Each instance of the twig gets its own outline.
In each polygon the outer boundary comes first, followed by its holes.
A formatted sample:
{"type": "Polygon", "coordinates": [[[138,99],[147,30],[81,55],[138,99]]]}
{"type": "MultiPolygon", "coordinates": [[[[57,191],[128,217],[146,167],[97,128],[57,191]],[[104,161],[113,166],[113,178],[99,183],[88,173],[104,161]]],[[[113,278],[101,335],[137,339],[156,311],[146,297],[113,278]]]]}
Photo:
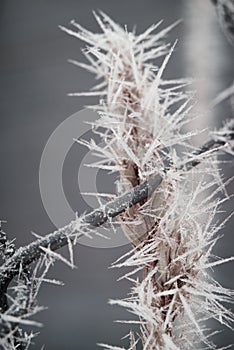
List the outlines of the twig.
{"type": "MultiPolygon", "coordinates": [[[[68,244],[68,237],[71,237],[78,233],[79,227],[76,219],[62,228],[46,236],[35,241],[24,247],[19,248],[5,263],[1,268],[0,283],[0,308],[3,313],[7,308],[7,300],[6,293],[10,282],[18,273],[20,268],[25,268],[38,259],[44,253],[42,249],[44,247],[54,251],[68,244]]],[[[80,218],[80,222],[95,227],[97,227],[105,223],[110,219],[115,217],[134,205],[150,197],[150,196],[158,187],[161,183],[164,176],[159,174],[156,174],[143,183],[135,187],[130,191],[120,196],[114,200],[99,208],[94,210],[80,218]]],[[[221,129],[222,138],[212,139],[207,142],[199,149],[192,153],[193,158],[179,167],[178,170],[188,171],[202,162],[202,156],[208,152],[217,151],[221,146],[221,151],[228,141],[234,139],[234,125],[233,123],[225,129],[221,129]]],[[[164,168],[164,172],[165,176],[169,169],[164,168]]],[[[83,235],[84,234],[80,234],[79,237],[83,235]]]]}
{"type": "Polygon", "coordinates": [[[230,44],[234,46],[234,4],[233,0],[211,0],[212,2],[216,7],[216,9],[220,25],[227,38],[230,43],[230,44]]]}

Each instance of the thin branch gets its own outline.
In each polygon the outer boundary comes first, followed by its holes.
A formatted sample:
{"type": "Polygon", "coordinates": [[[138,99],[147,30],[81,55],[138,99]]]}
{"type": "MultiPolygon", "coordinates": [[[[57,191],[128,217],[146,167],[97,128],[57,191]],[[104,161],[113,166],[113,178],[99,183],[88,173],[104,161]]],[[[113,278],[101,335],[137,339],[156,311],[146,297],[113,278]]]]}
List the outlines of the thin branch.
{"type": "Polygon", "coordinates": [[[221,27],[231,45],[233,45],[234,47],[234,4],[233,0],[211,0],[211,2],[215,5],[217,14],[219,21],[221,27]]]}
{"type": "MultiPolygon", "coordinates": [[[[1,275],[0,276],[0,309],[4,312],[7,308],[7,301],[6,294],[9,283],[18,273],[20,268],[25,268],[38,259],[44,252],[42,248],[48,248],[53,251],[57,250],[62,247],[68,244],[68,237],[81,236],[85,233],[79,233],[79,226],[76,219],[66,226],[35,241],[24,247],[19,248],[5,263],[0,270],[1,275]]],[[[158,187],[169,169],[164,168],[164,175],[158,174],[154,175],[150,179],[135,187],[130,191],[125,193],[107,204],[94,210],[80,218],[80,223],[87,224],[93,227],[97,227],[105,223],[110,219],[115,217],[134,205],[150,197],[150,196],[158,187]]],[[[222,136],[207,142],[200,148],[192,153],[192,159],[181,165],[178,170],[182,170],[187,171],[198,165],[202,161],[202,157],[208,152],[212,154],[212,151],[225,150],[228,141],[234,139],[234,122],[216,133],[222,136]]]]}

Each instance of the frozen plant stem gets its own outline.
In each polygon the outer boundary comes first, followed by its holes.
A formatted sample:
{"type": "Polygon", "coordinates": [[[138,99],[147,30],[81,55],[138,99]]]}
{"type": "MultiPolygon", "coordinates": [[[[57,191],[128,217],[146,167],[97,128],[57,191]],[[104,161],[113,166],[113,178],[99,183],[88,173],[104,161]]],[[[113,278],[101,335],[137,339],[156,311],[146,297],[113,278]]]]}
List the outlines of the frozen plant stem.
{"type": "MultiPolygon", "coordinates": [[[[232,301],[233,292],[219,286],[209,275],[208,268],[222,263],[227,260],[212,261],[212,250],[218,238],[217,234],[224,224],[215,225],[214,220],[220,204],[225,200],[225,187],[219,174],[215,152],[209,152],[210,148],[227,145],[225,136],[228,126],[210,142],[203,147],[203,151],[194,151],[192,144],[192,136],[196,135],[196,131],[185,134],[183,127],[192,121],[191,104],[194,94],[184,89],[189,83],[187,79],[164,80],[163,75],[175,47],[165,44],[163,40],[165,36],[173,26],[153,34],[158,25],[152,26],[140,35],[122,28],[103,13],[95,14],[96,19],[102,30],[101,34],[91,33],[72,20],[75,30],[60,27],[67,33],[86,42],[88,47],[83,51],[90,64],[84,64],[71,60],[75,65],[80,66],[95,74],[97,78],[102,80],[94,89],[96,95],[101,95],[100,105],[89,107],[99,112],[100,117],[94,124],[94,129],[101,137],[105,144],[103,148],[92,142],[79,141],[100,156],[100,160],[94,164],[97,168],[118,171],[120,176],[117,192],[121,194],[142,184],[156,174],[162,178],[160,185],[147,200],[142,200],[119,215],[122,229],[132,245],[132,251],[113,265],[133,269],[122,277],[128,279],[133,283],[130,296],[126,299],[110,302],[124,307],[137,316],[140,329],[137,334],[129,333],[130,345],[129,349],[135,349],[139,346],[146,350],[215,348],[205,324],[206,320],[213,318],[230,327],[234,316],[220,303],[232,301]],[[165,171],[165,164],[170,164],[169,170],[165,171]],[[154,65],[157,58],[160,64],[154,65]]],[[[73,96],[89,96],[88,92],[74,92],[73,96]]],[[[113,346],[100,344],[107,349],[120,349],[113,346]]],[[[127,322],[136,323],[136,319],[127,322]]]]}

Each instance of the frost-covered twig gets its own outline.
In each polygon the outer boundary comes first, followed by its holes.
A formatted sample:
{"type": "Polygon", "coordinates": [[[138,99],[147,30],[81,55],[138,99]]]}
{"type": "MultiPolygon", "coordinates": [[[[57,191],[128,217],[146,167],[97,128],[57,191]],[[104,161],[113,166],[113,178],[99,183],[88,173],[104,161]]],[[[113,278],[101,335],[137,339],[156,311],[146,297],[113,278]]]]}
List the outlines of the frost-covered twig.
{"type": "MultiPolygon", "coordinates": [[[[212,1],[216,7],[216,10],[220,25],[224,32],[230,44],[234,46],[234,0],[212,0],[212,1]]],[[[212,108],[221,102],[222,102],[228,98],[230,98],[233,114],[234,112],[234,84],[233,82],[230,86],[223,91],[212,101],[211,106],[212,108]]]]}
{"type": "MultiPolygon", "coordinates": [[[[90,224],[90,230],[92,226],[100,226],[110,219],[115,217],[133,205],[150,198],[151,194],[156,190],[163,180],[163,176],[158,173],[142,184],[137,186],[131,190],[102,207],[91,212],[78,219],[61,229],[38,239],[27,246],[19,248],[16,252],[12,242],[7,242],[6,235],[1,229],[0,234],[0,240],[2,252],[5,257],[9,256],[4,264],[0,267],[0,303],[2,315],[8,310],[7,293],[8,287],[14,276],[18,276],[34,262],[44,255],[45,251],[43,248],[50,248],[51,251],[55,251],[63,246],[68,244],[70,239],[75,241],[84,234],[81,230],[88,230],[87,224],[90,224]],[[85,223],[83,227],[81,221],[85,223]]],[[[227,150],[228,142],[234,138],[233,133],[233,127],[232,123],[216,133],[216,137],[207,142],[200,148],[192,153],[192,158],[186,163],[180,165],[180,169],[189,170],[196,166],[201,162],[203,157],[209,152],[210,156],[214,152],[227,150]]],[[[2,321],[6,322],[6,320],[15,324],[16,314],[14,313],[15,316],[3,316],[2,321]]],[[[24,320],[29,324],[33,325],[33,321],[24,320]]],[[[5,334],[9,333],[9,326],[4,332],[5,334]]],[[[29,316],[25,311],[22,315],[25,317],[29,316]]],[[[164,177],[169,169],[164,168],[165,172],[164,177]]],[[[18,320],[20,315],[17,314],[18,320]]],[[[37,312],[41,309],[37,308],[37,312]]],[[[24,323],[23,319],[20,323],[24,323]]],[[[33,297],[36,298],[37,294],[33,297]]],[[[45,281],[45,279],[40,281],[45,281]]],[[[32,279],[30,283],[32,284],[32,279]]]]}
{"type": "MultiPolygon", "coordinates": [[[[5,247],[4,255],[7,257],[9,249],[11,249],[10,257],[6,261],[0,268],[0,282],[3,287],[1,291],[5,290],[13,277],[17,275],[20,269],[28,266],[32,263],[40,258],[44,253],[43,248],[50,247],[51,251],[55,251],[68,244],[69,238],[75,241],[80,237],[86,234],[94,227],[99,226],[105,223],[110,219],[115,217],[134,205],[149,198],[161,183],[166,173],[171,168],[164,168],[164,175],[160,174],[155,175],[136,187],[104,205],[77,219],[64,227],[36,240],[27,246],[19,248],[16,252],[11,242],[11,246],[7,245],[7,252],[5,247]]],[[[220,130],[216,137],[212,139],[191,154],[191,159],[185,163],[179,165],[179,169],[188,171],[199,164],[204,156],[207,156],[207,151],[211,156],[213,152],[222,151],[227,151],[230,147],[229,142],[233,140],[234,136],[234,126],[231,124],[220,130]]],[[[6,234],[1,230],[1,240],[2,244],[6,242],[6,234]]],[[[3,311],[6,306],[4,302],[0,302],[0,305],[3,311]]],[[[0,295],[4,298],[4,292],[0,295]]]]}
{"type": "Polygon", "coordinates": [[[220,24],[220,25],[229,41],[233,46],[234,44],[234,1],[232,0],[211,0],[214,4],[216,7],[217,12],[220,24]]]}

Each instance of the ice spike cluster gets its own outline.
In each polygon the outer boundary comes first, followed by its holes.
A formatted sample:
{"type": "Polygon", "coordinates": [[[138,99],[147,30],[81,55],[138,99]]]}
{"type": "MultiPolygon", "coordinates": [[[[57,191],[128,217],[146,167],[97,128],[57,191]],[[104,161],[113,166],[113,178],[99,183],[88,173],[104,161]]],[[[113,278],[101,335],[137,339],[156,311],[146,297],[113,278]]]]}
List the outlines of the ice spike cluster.
{"type": "MultiPolygon", "coordinates": [[[[191,104],[194,94],[185,90],[190,83],[187,79],[164,80],[164,72],[175,47],[164,42],[166,35],[175,25],[159,30],[160,23],[152,26],[139,35],[118,25],[105,14],[100,12],[95,17],[101,29],[101,33],[93,33],[85,29],[74,21],[70,22],[74,29],[60,28],[69,34],[84,41],[87,45],[83,52],[87,59],[87,63],[71,62],[95,74],[99,82],[90,92],[78,92],[70,95],[100,96],[100,104],[90,107],[98,112],[99,116],[94,126],[95,132],[99,133],[106,145],[102,148],[92,140],[89,142],[81,141],[99,156],[99,160],[92,166],[120,173],[116,191],[118,195],[140,184],[151,176],[160,173],[164,178],[162,184],[148,200],[139,203],[120,216],[122,228],[132,245],[132,250],[125,256],[115,262],[114,266],[122,268],[127,267],[131,269],[123,276],[132,282],[131,294],[125,299],[110,302],[124,307],[134,315],[132,319],[125,322],[139,325],[139,330],[136,334],[129,332],[129,349],[159,350],[218,349],[212,342],[212,330],[208,329],[207,320],[213,319],[232,329],[233,315],[223,304],[233,301],[233,292],[220,286],[210,275],[210,268],[234,259],[225,259],[215,258],[212,254],[212,250],[219,237],[219,233],[225,222],[217,223],[216,215],[221,203],[227,199],[224,189],[224,185],[217,169],[217,159],[208,152],[201,157],[192,153],[194,149],[190,140],[196,132],[184,132],[185,126],[192,120],[191,104]],[[183,169],[181,165],[192,159],[201,161],[202,165],[189,170],[183,169]],[[165,173],[164,169],[169,165],[171,169],[165,173]]],[[[119,350],[123,347],[99,344],[106,349],[119,350]]]]}

